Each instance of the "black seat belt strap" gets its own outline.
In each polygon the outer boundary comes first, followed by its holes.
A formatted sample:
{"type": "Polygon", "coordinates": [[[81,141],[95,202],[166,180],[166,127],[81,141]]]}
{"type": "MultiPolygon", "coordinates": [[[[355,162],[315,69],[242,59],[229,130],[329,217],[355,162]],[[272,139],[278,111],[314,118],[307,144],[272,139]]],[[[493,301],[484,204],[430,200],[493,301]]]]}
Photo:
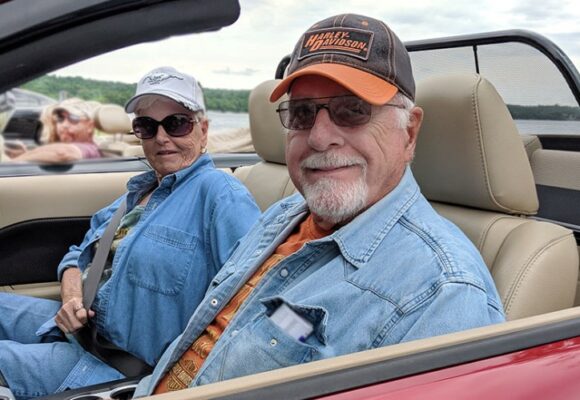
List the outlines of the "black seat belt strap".
{"type": "Polygon", "coordinates": [[[88,311],[93,303],[101,277],[103,273],[107,258],[117,229],[126,210],[126,202],[124,198],[116,211],[99,241],[98,247],[92,261],[88,272],[83,284],[83,306],[88,311]]]}

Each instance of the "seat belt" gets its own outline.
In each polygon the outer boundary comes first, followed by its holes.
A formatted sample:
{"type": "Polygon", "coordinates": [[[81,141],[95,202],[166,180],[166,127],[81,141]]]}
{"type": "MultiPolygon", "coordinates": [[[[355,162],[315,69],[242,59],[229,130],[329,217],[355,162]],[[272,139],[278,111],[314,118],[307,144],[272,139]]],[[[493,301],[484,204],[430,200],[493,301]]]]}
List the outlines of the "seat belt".
{"type": "MultiPolygon", "coordinates": [[[[116,369],[127,377],[135,377],[144,375],[149,373],[154,369],[140,359],[113,344],[98,334],[96,326],[90,319],[87,324],[82,328],[73,334],[78,343],[87,351],[102,361],[116,369]]],[[[100,240],[86,277],[83,283],[83,307],[88,311],[92,305],[100,282],[115,233],[126,210],[126,200],[124,199],[120,204],[118,209],[114,214],[100,240]]]]}
{"type": "Polygon", "coordinates": [[[99,244],[92,261],[88,272],[83,284],[83,307],[88,311],[93,303],[101,277],[103,273],[106,261],[117,229],[126,210],[126,200],[124,199],[121,203],[116,211],[99,241],[99,244]]]}

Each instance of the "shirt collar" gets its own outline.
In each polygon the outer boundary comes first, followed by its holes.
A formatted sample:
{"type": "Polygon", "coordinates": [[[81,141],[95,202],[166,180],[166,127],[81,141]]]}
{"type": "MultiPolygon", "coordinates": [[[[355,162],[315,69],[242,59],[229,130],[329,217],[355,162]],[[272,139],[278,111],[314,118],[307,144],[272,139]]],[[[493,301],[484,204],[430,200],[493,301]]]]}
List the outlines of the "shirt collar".
{"type": "Polygon", "coordinates": [[[420,194],[420,190],[408,165],[400,182],[392,191],[368,209],[356,217],[349,223],[331,235],[338,245],[343,256],[351,263],[358,268],[364,265],[372,256],[392,228],[417,199],[420,194]]]}
{"type": "MultiPolygon", "coordinates": [[[[180,183],[191,176],[193,176],[208,168],[215,168],[215,166],[210,155],[208,154],[201,154],[193,164],[174,173],[163,177],[158,187],[164,187],[169,188],[170,192],[174,190],[180,183]]],[[[130,179],[127,184],[127,189],[129,193],[129,198],[139,199],[153,187],[157,185],[157,176],[153,169],[142,174],[140,174],[130,179]]]]}

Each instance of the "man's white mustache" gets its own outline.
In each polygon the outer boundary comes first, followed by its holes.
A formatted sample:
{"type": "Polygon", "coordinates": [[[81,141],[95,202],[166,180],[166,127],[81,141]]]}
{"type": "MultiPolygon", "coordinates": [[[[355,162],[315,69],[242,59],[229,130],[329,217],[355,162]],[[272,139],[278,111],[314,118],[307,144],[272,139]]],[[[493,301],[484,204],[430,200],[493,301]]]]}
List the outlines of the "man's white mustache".
{"type": "Polygon", "coordinates": [[[367,164],[363,157],[341,155],[333,152],[326,152],[324,153],[316,153],[309,156],[300,163],[300,168],[305,169],[335,168],[346,167],[356,165],[361,165],[365,169],[367,164]]]}

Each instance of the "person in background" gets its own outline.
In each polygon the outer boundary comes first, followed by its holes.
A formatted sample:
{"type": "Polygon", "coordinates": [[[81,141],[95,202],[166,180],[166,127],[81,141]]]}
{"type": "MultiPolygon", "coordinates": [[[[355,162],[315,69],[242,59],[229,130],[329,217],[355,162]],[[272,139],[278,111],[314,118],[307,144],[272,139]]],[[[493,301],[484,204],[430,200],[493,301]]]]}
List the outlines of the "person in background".
{"type": "Polygon", "coordinates": [[[312,26],[298,41],[288,67],[288,76],[275,88],[269,100],[275,101],[288,92],[289,100],[280,103],[278,111],[282,124],[288,129],[286,157],[290,177],[300,193],[284,199],[270,207],[239,244],[218,275],[183,332],[164,353],[153,373],[141,381],[134,396],[159,394],[283,367],[505,321],[503,307],[489,272],[477,249],[458,228],[440,216],[422,195],[410,168],[424,111],[414,104],[415,86],[409,56],[403,44],[386,24],[370,17],[348,14],[331,17],[312,26]]]}
{"type": "Polygon", "coordinates": [[[100,158],[101,154],[97,145],[94,141],[95,128],[94,113],[101,103],[90,101],[85,101],[78,98],[70,98],[56,105],[52,105],[45,108],[42,113],[40,119],[43,125],[43,137],[46,143],[35,148],[29,150],[22,144],[18,147],[6,148],[7,156],[14,162],[29,162],[58,163],[71,162],[83,159],[100,158]]]}
{"type": "Polygon", "coordinates": [[[213,278],[228,258],[233,247],[258,219],[260,212],[249,192],[236,178],[217,169],[206,151],[208,127],[202,91],[195,78],[169,67],[162,67],[149,72],[138,82],[136,95],[126,104],[126,112],[135,114],[132,124],[135,135],[141,139],[144,153],[153,170],[129,179],[126,194],[93,215],[89,229],[80,245],[72,245],[58,267],[58,278],[61,283],[61,302],[0,293],[0,386],[7,386],[18,399],[42,396],[61,391],[123,378],[123,374],[85,350],[71,335],[83,327],[89,319],[95,324],[100,337],[154,367],[165,349],[185,327],[213,278]],[[127,209],[119,224],[100,281],[92,309],[85,309],[82,301],[84,281],[91,269],[90,264],[96,247],[112,217],[123,201],[127,209]]]}

